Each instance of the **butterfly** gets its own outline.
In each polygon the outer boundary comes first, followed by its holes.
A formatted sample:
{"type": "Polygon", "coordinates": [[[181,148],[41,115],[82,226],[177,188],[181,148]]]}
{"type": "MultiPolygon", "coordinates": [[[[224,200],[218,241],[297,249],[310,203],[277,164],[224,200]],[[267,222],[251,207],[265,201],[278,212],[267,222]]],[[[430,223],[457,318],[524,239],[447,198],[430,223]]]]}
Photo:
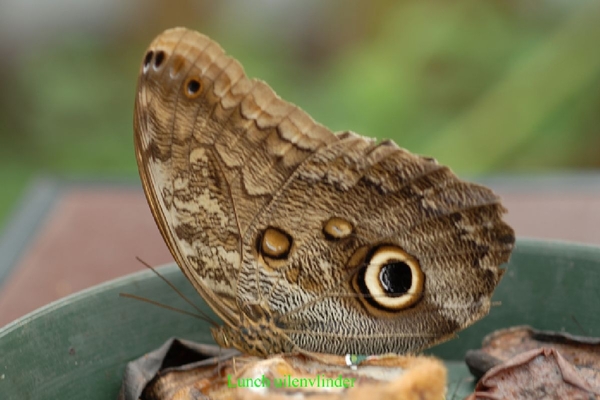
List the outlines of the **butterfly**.
{"type": "Polygon", "coordinates": [[[489,312],[492,295],[504,272],[499,266],[509,259],[515,240],[513,230],[501,219],[505,211],[498,196],[483,186],[460,180],[450,169],[431,158],[415,155],[389,140],[379,142],[352,132],[333,133],[298,107],[279,98],[265,82],[248,78],[239,62],[226,54],[214,40],[186,28],[173,28],[162,33],[150,44],[140,67],[135,104],[134,130],[135,148],[141,180],[150,208],[164,239],[182,272],[225,324],[211,328],[216,343],[256,356],[297,351],[336,354],[413,353],[448,339],[489,312]]]}

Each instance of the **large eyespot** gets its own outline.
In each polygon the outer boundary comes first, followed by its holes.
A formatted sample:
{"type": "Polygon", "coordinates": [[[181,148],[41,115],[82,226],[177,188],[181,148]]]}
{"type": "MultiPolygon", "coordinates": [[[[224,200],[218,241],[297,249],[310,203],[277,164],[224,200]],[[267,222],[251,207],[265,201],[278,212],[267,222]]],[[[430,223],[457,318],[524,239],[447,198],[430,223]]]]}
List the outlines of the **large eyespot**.
{"type": "Polygon", "coordinates": [[[372,306],[385,311],[398,311],[412,306],[420,300],[423,294],[425,277],[419,265],[418,261],[400,248],[392,245],[384,245],[376,248],[365,257],[364,265],[354,277],[354,288],[364,295],[362,299],[372,306]]]}
{"type": "Polygon", "coordinates": [[[184,85],[184,91],[186,96],[191,99],[195,99],[196,98],[201,94],[202,90],[202,84],[200,80],[196,78],[188,78],[184,85]]]}
{"type": "Polygon", "coordinates": [[[323,232],[327,240],[336,241],[344,238],[349,236],[353,231],[353,225],[348,221],[342,218],[337,217],[333,217],[327,220],[323,226],[323,232]]]}

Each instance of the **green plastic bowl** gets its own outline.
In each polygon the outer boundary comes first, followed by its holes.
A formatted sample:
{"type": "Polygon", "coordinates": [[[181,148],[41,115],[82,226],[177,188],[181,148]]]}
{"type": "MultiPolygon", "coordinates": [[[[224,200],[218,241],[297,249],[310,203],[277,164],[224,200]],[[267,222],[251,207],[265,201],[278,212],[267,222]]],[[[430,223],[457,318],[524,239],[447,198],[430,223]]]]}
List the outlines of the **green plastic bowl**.
{"type": "MultiPolygon", "coordinates": [[[[187,310],[191,309],[176,293],[150,271],[143,271],[89,289],[52,303],[0,329],[0,399],[116,399],[126,363],[160,346],[164,341],[173,336],[213,344],[208,325],[193,318],[120,296],[121,291],[187,310]]],[[[473,389],[473,382],[462,359],[467,349],[478,348],[483,337],[496,329],[525,324],[540,329],[571,332],[579,335],[600,336],[600,247],[569,243],[520,239],[494,297],[501,305],[494,307],[486,318],[460,333],[457,338],[427,351],[444,359],[449,370],[449,389],[447,399],[462,398],[473,389]]],[[[214,316],[175,265],[158,268],[161,273],[203,309],[214,316]]]]}

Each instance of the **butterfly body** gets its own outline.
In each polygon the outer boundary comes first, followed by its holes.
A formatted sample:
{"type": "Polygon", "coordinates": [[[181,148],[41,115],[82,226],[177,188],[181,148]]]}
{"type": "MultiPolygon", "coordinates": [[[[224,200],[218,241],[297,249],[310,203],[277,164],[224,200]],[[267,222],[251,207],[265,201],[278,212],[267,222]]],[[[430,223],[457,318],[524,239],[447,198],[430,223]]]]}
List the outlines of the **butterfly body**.
{"type": "Polygon", "coordinates": [[[225,323],[212,331],[217,343],[253,354],[301,351],[341,354],[411,353],[447,339],[488,313],[492,294],[504,271],[497,266],[507,261],[514,244],[513,230],[501,220],[504,210],[498,197],[485,187],[459,180],[449,169],[428,158],[417,156],[389,141],[379,143],[351,132],[334,134],[297,107],[280,99],[264,82],[247,78],[240,64],[204,35],[177,27],[160,34],[149,47],[140,70],[134,120],[136,153],[144,190],[158,226],[174,258],[191,283],[225,323]]]}

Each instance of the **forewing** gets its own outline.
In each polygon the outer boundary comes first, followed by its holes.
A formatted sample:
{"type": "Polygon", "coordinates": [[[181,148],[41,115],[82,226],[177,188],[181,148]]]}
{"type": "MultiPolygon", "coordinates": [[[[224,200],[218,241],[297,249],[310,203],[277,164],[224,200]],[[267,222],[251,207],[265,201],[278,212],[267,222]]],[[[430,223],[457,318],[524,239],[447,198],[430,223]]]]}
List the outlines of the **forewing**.
{"type": "Polygon", "coordinates": [[[226,55],[218,44],[201,34],[180,27],[163,32],[152,42],[141,65],[135,108],[135,145],[139,169],[146,195],[159,228],[173,256],[188,278],[204,298],[227,323],[236,326],[238,315],[236,300],[239,267],[242,262],[242,236],[257,214],[289,176],[315,149],[338,140],[329,130],[316,123],[302,110],[278,98],[268,86],[260,81],[248,79],[239,63],[226,55]]]}

